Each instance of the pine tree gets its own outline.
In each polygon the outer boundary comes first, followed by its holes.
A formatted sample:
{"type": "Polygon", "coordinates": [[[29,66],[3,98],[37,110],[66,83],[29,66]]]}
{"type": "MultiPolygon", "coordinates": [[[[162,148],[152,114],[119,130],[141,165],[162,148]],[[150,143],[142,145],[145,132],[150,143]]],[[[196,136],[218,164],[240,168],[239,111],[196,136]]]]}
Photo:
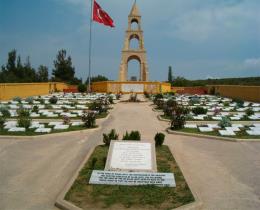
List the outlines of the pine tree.
{"type": "Polygon", "coordinates": [[[75,71],[73,66],[72,65],[72,60],[70,56],[69,55],[67,59],[66,50],[63,49],[59,51],[55,61],[54,62],[54,68],[52,74],[54,77],[53,79],[56,81],[70,82],[74,80],[75,71]]]}
{"type": "Polygon", "coordinates": [[[168,82],[171,83],[173,82],[172,71],[172,66],[169,66],[168,75],[168,82]]]}

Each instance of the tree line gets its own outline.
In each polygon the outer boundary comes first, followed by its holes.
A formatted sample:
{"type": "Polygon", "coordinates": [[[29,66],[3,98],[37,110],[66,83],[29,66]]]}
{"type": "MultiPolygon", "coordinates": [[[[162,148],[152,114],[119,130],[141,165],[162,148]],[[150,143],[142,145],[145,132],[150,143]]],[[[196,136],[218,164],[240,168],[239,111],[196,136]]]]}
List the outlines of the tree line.
{"type": "MultiPolygon", "coordinates": [[[[6,64],[1,67],[0,74],[0,83],[20,83],[43,82],[47,82],[52,81],[59,82],[63,82],[74,85],[82,84],[82,79],[77,78],[75,75],[75,68],[72,63],[72,59],[71,56],[68,56],[66,50],[63,49],[59,51],[53,63],[54,67],[52,71],[51,75],[49,75],[49,70],[47,66],[41,65],[36,69],[31,66],[30,59],[31,58],[27,57],[25,62],[23,63],[20,55],[18,55],[16,50],[12,50],[12,51],[8,53],[8,58],[6,64]]],[[[105,81],[109,80],[105,76],[99,75],[97,76],[91,77],[91,82],[98,81],[105,81]]],[[[88,82],[88,78],[86,82],[88,82]]]]}
{"type": "Polygon", "coordinates": [[[169,66],[168,73],[168,80],[167,82],[171,83],[172,86],[179,87],[192,87],[197,86],[216,85],[240,85],[255,86],[259,86],[260,84],[260,77],[254,77],[234,78],[227,78],[215,79],[195,80],[189,80],[183,77],[178,77],[180,76],[174,77],[172,74],[172,68],[173,67],[169,66]]]}

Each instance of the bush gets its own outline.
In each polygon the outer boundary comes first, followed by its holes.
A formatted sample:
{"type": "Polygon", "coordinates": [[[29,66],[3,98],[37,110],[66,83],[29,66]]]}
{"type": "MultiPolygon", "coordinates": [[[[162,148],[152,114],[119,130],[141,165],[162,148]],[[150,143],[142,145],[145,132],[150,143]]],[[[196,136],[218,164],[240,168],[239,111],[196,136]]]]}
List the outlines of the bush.
{"type": "Polygon", "coordinates": [[[35,105],[34,107],[33,105],[32,112],[38,113],[39,111],[39,107],[35,105]]]}
{"type": "Polygon", "coordinates": [[[89,105],[89,109],[93,111],[97,111],[99,114],[102,113],[106,113],[108,109],[107,105],[103,104],[104,103],[100,100],[97,100],[95,101],[89,105]]]}
{"type": "Polygon", "coordinates": [[[33,97],[29,97],[24,100],[30,104],[33,104],[34,98],[33,97]]]}
{"type": "Polygon", "coordinates": [[[115,129],[113,129],[110,131],[111,132],[107,134],[103,133],[103,141],[107,147],[108,145],[109,147],[111,140],[118,140],[119,135],[117,134],[115,129]]]}
{"type": "Polygon", "coordinates": [[[255,115],[253,114],[255,113],[252,108],[248,109],[246,111],[247,116],[255,115]]]}
{"type": "Polygon", "coordinates": [[[40,104],[44,104],[45,100],[44,102],[44,99],[40,98],[36,100],[40,102],[40,104]]]}
{"type": "Polygon", "coordinates": [[[18,125],[19,127],[23,127],[27,129],[31,126],[31,120],[32,122],[31,118],[27,117],[19,117],[18,120],[18,125]]]}
{"type": "Polygon", "coordinates": [[[52,96],[49,100],[50,103],[52,104],[56,104],[58,100],[59,99],[55,96],[52,96]]]}
{"type": "Polygon", "coordinates": [[[241,107],[239,108],[243,107],[244,103],[244,101],[238,98],[235,99],[234,98],[232,102],[236,103],[238,107],[241,107]]]}
{"type": "Polygon", "coordinates": [[[157,102],[162,99],[163,99],[163,94],[156,94],[153,101],[156,106],[157,104],[157,102]]]}
{"type": "Polygon", "coordinates": [[[188,109],[182,106],[179,105],[175,107],[173,111],[172,119],[171,124],[171,129],[176,130],[184,128],[184,126],[186,122],[186,117],[188,113],[188,109]]]}
{"type": "Polygon", "coordinates": [[[194,108],[193,107],[192,111],[195,115],[206,114],[208,110],[202,107],[199,106],[194,108]]]}
{"type": "Polygon", "coordinates": [[[190,98],[189,104],[192,105],[196,104],[200,104],[200,98],[196,97],[191,97],[193,98],[190,98]]]}
{"type": "Polygon", "coordinates": [[[165,138],[165,135],[162,133],[157,133],[154,138],[155,142],[155,145],[158,146],[162,146],[165,138]]]}
{"type": "Polygon", "coordinates": [[[86,128],[91,128],[95,127],[96,121],[96,116],[94,112],[87,112],[89,113],[84,113],[81,118],[82,118],[82,122],[83,121],[86,128]]]}
{"type": "Polygon", "coordinates": [[[9,111],[6,107],[0,107],[0,111],[2,114],[4,118],[9,118],[11,115],[9,111]]]}
{"type": "Polygon", "coordinates": [[[30,117],[30,111],[27,109],[21,108],[20,107],[17,111],[19,117],[30,117]]]}
{"type": "Polygon", "coordinates": [[[229,118],[227,117],[222,117],[222,119],[219,123],[218,125],[222,128],[224,129],[226,127],[231,127],[232,125],[232,124],[229,118]]]}
{"type": "Polygon", "coordinates": [[[110,96],[108,98],[110,104],[114,104],[113,98],[114,97],[110,96]]]}
{"type": "Polygon", "coordinates": [[[177,102],[175,100],[171,99],[169,100],[165,103],[164,104],[163,108],[164,112],[164,115],[167,116],[172,116],[172,113],[175,107],[178,106],[177,102]]]}
{"type": "Polygon", "coordinates": [[[21,103],[22,99],[19,97],[15,97],[11,100],[16,101],[19,103],[21,103]]]}
{"type": "Polygon", "coordinates": [[[98,160],[95,156],[91,161],[91,168],[93,171],[98,160]]]}
{"type": "Polygon", "coordinates": [[[78,92],[82,93],[86,92],[87,88],[86,89],[86,85],[82,84],[79,84],[78,87],[78,92]]]}
{"type": "Polygon", "coordinates": [[[132,131],[131,130],[130,135],[127,131],[123,137],[123,140],[141,140],[141,135],[139,131],[132,131]]]}
{"type": "Polygon", "coordinates": [[[65,125],[69,125],[71,121],[71,119],[67,116],[63,116],[63,122],[65,125]]]}
{"type": "Polygon", "coordinates": [[[4,125],[5,121],[6,123],[6,118],[2,116],[0,116],[0,129],[3,129],[4,125]]]}

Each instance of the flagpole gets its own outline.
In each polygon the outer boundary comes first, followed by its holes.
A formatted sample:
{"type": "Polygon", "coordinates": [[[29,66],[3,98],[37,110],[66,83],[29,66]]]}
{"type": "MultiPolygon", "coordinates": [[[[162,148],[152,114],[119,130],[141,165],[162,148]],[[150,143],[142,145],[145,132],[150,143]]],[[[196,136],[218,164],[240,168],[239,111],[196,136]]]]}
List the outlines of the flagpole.
{"type": "Polygon", "coordinates": [[[90,94],[91,90],[91,58],[92,54],[91,56],[92,50],[92,27],[93,19],[92,21],[93,13],[93,0],[91,0],[91,7],[90,20],[89,41],[89,65],[88,80],[88,91],[90,94]]]}

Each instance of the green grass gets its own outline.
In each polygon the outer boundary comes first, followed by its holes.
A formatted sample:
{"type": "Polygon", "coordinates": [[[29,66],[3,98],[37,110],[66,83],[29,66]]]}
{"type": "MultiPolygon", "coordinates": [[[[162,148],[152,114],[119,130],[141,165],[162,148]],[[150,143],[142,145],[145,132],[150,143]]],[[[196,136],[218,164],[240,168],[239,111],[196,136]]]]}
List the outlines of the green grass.
{"type": "MultiPolygon", "coordinates": [[[[70,126],[69,129],[63,130],[53,130],[49,133],[36,133],[33,131],[37,129],[28,129],[24,132],[8,132],[8,131],[4,129],[0,129],[0,137],[1,135],[12,136],[36,136],[50,134],[57,133],[61,133],[75,131],[91,129],[93,128],[87,128],[82,125],[83,126],[70,126]]],[[[45,128],[51,128],[54,126],[48,126],[48,124],[45,124],[45,128]]],[[[95,128],[98,126],[94,127],[95,128]]]]}
{"type": "Polygon", "coordinates": [[[89,185],[88,183],[93,169],[98,170],[104,170],[106,158],[108,151],[108,147],[104,146],[98,146],[93,153],[79,174],[73,185],[65,197],[65,199],[73,203],[83,209],[94,209],[111,208],[118,209],[127,208],[134,209],[138,208],[147,209],[172,209],[194,201],[194,198],[183,176],[181,171],[167,146],[163,146],[156,148],[156,153],[158,172],[173,172],[176,180],[176,188],[149,186],[126,186],[104,185],[89,185]],[[97,161],[94,167],[91,166],[93,158],[97,158],[97,161]]]}
{"type": "Polygon", "coordinates": [[[194,128],[182,128],[184,129],[177,130],[175,131],[190,133],[205,135],[215,136],[222,137],[227,137],[237,139],[259,139],[260,141],[260,136],[251,136],[246,133],[245,130],[242,130],[238,132],[234,132],[236,133],[236,136],[221,136],[217,130],[215,130],[211,132],[200,132],[198,129],[194,128]]]}

